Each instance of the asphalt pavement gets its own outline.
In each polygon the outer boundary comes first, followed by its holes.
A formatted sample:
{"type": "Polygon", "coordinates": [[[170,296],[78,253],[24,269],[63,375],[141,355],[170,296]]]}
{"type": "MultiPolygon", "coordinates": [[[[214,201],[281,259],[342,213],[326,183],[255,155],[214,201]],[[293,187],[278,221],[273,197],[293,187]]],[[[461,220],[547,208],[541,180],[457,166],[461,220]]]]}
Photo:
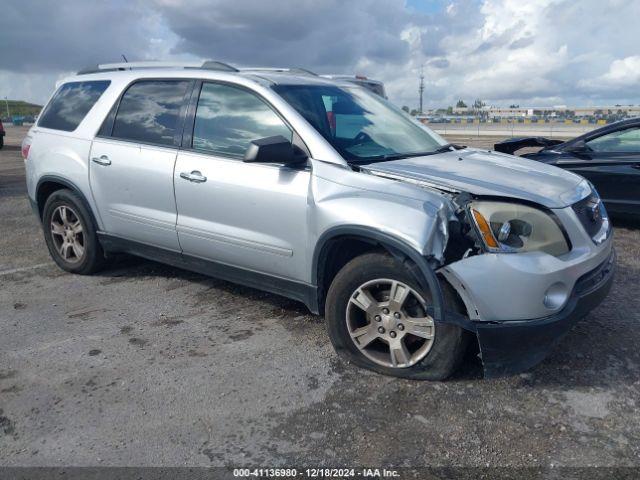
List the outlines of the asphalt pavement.
{"type": "MultiPolygon", "coordinates": [[[[399,380],[358,369],[337,359],[326,334],[322,318],[308,313],[302,304],[266,293],[143,260],[124,256],[94,277],[66,274],[51,263],[42,238],[42,232],[25,196],[24,169],[18,145],[26,129],[7,126],[7,143],[0,156],[0,465],[29,466],[161,465],[166,466],[414,466],[640,466],[640,224],[616,221],[615,243],[618,253],[618,270],[613,290],[603,304],[581,321],[543,363],[526,374],[494,380],[483,380],[478,360],[471,354],[455,378],[439,383],[399,380]]],[[[451,141],[476,145],[474,137],[450,137],[451,141]]]]}

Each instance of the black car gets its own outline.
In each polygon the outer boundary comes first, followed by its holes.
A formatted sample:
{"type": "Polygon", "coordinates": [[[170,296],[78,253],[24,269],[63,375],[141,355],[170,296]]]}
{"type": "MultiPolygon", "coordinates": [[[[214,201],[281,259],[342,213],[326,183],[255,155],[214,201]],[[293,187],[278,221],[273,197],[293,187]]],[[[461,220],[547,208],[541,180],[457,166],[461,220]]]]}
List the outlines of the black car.
{"type": "Polygon", "coordinates": [[[566,142],[541,137],[513,138],[494,145],[496,151],[512,154],[523,148],[541,146],[541,151],[523,154],[522,156],[560,167],[576,173],[588,179],[596,188],[610,213],[640,216],[640,117],[617,122],[592,131],[566,142]]]}

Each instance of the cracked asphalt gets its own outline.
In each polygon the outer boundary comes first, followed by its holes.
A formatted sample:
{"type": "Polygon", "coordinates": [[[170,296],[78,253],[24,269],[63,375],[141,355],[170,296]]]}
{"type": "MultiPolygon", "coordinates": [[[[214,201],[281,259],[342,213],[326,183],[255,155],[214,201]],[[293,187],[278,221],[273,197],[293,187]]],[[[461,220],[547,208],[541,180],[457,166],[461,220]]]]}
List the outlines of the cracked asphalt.
{"type": "MultiPolygon", "coordinates": [[[[618,272],[612,292],[602,305],[580,322],[546,361],[528,373],[498,380],[482,380],[479,362],[471,354],[455,378],[441,383],[399,380],[360,370],[339,360],[333,352],[320,317],[309,314],[301,304],[273,295],[131,257],[120,258],[98,275],[87,277],[65,274],[52,264],[26,197],[19,143],[27,129],[7,126],[7,145],[0,153],[0,466],[130,465],[141,466],[396,466],[640,466],[640,328],[640,224],[616,220],[615,242],[618,253],[618,272]]],[[[490,146],[494,139],[451,137],[452,142],[490,146]]]]}

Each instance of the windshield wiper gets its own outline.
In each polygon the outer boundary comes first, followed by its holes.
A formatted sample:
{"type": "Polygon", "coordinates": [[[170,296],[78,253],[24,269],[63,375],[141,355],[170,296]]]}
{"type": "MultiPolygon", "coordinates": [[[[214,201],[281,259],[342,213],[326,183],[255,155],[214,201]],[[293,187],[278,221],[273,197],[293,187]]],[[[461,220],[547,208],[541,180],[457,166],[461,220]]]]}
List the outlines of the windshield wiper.
{"type": "Polygon", "coordinates": [[[449,143],[446,144],[441,146],[432,153],[443,153],[449,151],[453,148],[454,150],[458,150],[466,148],[466,146],[462,145],[461,145],[449,143]]]}
{"type": "Polygon", "coordinates": [[[360,164],[364,164],[398,160],[412,157],[427,156],[446,152],[453,148],[457,150],[465,148],[467,147],[450,143],[441,146],[435,150],[423,152],[391,153],[393,154],[378,155],[369,157],[359,160],[353,160],[348,163],[360,164]]]}
{"type": "Polygon", "coordinates": [[[466,148],[466,146],[448,143],[443,145],[432,151],[423,152],[419,152],[397,153],[384,155],[377,157],[369,157],[372,159],[379,159],[383,161],[388,160],[393,160],[413,157],[422,156],[427,156],[450,151],[451,149],[458,150],[466,148]]]}
{"type": "Polygon", "coordinates": [[[420,156],[426,153],[392,153],[394,154],[377,155],[360,159],[355,159],[350,161],[349,163],[360,164],[365,164],[396,160],[402,159],[414,156],[420,156]]]}
{"type": "Polygon", "coordinates": [[[392,160],[402,159],[412,157],[425,155],[427,153],[423,152],[416,152],[414,153],[399,153],[389,154],[383,155],[379,157],[370,157],[373,159],[378,159],[383,161],[392,160]]]}

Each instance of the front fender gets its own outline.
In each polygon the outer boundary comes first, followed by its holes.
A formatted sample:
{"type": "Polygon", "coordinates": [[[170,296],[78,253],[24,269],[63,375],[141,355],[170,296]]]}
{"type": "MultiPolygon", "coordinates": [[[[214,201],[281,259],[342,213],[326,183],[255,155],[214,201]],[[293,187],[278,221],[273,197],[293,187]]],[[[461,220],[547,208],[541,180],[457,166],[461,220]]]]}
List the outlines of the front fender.
{"type": "Polygon", "coordinates": [[[313,169],[312,191],[313,205],[310,217],[310,230],[316,241],[326,232],[335,227],[351,225],[363,227],[395,237],[408,245],[422,256],[432,258],[441,264],[448,239],[448,222],[453,216],[454,207],[451,201],[442,193],[429,190],[413,185],[319,162],[314,162],[313,169]]]}
{"type": "Polygon", "coordinates": [[[311,282],[317,285],[326,245],[338,237],[353,237],[381,245],[392,254],[408,258],[415,265],[417,281],[425,288],[429,288],[434,297],[433,313],[434,319],[441,322],[445,321],[443,294],[434,268],[442,263],[448,239],[448,223],[453,211],[452,203],[441,194],[397,181],[354,171],[350,169],[314,161],[311,194],[313,201],[309,223],[313,249],[311,271],[311,282]]]}

